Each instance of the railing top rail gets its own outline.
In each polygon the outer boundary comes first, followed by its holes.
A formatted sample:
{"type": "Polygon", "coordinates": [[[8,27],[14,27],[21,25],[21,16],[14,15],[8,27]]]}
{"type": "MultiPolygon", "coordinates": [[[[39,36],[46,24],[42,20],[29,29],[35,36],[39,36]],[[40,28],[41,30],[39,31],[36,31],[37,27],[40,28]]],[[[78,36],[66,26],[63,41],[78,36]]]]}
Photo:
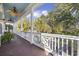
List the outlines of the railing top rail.
{"type": "MultiPolygon", "coordinates": [[[[34,34],[40,34],[42,33],[36,32],[31,32],[34,34]]],[[[32,33],[29,31],[30,32],[25,32],[21,31],[19,32],[28,33],[32,33]]]]}
{"type": "Polygon", "coordinates": [[[44,34],[46,36],[55,37],[67,39],[79,40],[79,36],[77,36],[67,35],[55,34],[43,33],[41,33],[42,37],[44,34]]]}
{"type": "MultiPolygon", "coordinates": [[[[45,33],[33,32],[32,32],[32,34],[44,36],[51,37],[55,37],[59,38],[68,39],[79,40],[79,36],[66,35],[57,34],[45,33]]],[[[31,33],[31,32],[25,32],[27,33],[31,33]]]]}

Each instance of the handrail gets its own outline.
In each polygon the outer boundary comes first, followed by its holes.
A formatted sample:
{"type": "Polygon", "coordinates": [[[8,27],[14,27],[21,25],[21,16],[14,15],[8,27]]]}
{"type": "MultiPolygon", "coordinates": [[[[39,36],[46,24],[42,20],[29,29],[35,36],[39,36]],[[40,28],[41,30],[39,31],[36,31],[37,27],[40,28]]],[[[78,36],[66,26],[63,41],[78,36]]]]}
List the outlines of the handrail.
{"type": "Polygon", "coordinates": [[[55,34],[54,34],[42,33],[42,35],[54,37],[59,37],[64,39],[67,38],[65,39],[70,39],[79,40],[79,36],[77,36],[67,35],[55,34]]]}

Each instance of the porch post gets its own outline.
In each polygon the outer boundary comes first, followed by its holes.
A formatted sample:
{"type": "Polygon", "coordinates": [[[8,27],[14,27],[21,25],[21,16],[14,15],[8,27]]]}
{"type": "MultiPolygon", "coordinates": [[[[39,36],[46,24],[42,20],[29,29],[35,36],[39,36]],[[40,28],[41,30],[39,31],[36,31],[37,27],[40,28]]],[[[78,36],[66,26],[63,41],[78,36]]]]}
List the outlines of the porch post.
{"type": "Polygon", "coordinates": [[[31,6],[31,45],[33,42],[33,17],[32,19],[33,15],[33,8],[31,6]]]}

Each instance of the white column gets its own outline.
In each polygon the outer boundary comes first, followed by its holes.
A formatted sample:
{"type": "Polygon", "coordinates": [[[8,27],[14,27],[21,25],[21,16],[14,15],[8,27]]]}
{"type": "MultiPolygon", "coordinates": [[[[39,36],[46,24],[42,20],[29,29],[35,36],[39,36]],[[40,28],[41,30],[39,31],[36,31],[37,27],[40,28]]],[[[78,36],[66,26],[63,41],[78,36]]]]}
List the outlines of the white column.
{"type": "Polygon", "coordinates": [[[66,39],[66,46],[67,44],[66,48],[67,52],[66,50],[67,53],[66,53],[68,57],[68,39],[66,39]]]}
{"type": "Polygon", "coordinates": [[[73,56],[74,53],[72,52],[74,51],[73,48],[73,41],[75,40],[71,40],[71,55],[73,56]]]}
{"type": "Polygon", "coordinates": [[[2,34],[4,34],[5,28],[5,23],[2,23],[2,34]]]}
{"type": "Polygon", "coordinates": [[[62,37],[62,57],[63,55],[63,41],[64,39],[62,37]]]}
{"type": "Polygon", "coordinates": [[[31,45],[33,42],[33,17],[32,19],[33,15],[33,8],[31,6],[31,45]]]}

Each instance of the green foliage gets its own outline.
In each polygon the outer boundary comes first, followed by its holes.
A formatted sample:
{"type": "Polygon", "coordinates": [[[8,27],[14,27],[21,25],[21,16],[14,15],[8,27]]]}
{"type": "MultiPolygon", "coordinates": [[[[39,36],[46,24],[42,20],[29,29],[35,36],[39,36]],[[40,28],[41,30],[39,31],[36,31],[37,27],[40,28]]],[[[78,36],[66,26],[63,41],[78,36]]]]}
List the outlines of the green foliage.
{"type": "Polygon", "coordinates": [[[20,31],[21,27],[21,20],[18,20],[17,31],[20,31]]]}
{"type": "Polygon", "coordinates": [[[51,28],[47,23],[46,24],[42,18],[37,19],[34,23],[35,27],[38,33],[39,32],[46,32],[50,33],[51,32],[51,28]]]}
{"type": "MultiPolygon", "coordinates": [[[[75,18],[72,14],[76,9],[78,12],[79,8],[79,4],[58,4],[57,8],[58,7],[60,9],[61,9],[60,15],[58,16],[60,16],[59,21],[62,22],[63,22],[64,28],[63,32],[61,33],[68,35],[79,35],[79,31],[78,33],[79,30],[77,29],[76,28],[76,22],[77,24],[76,16],[75,18]],[[74,11],[69,11],[72,9],[74,11]],[[61,6],[60,7],[60,5],[61,5],[61,6]],[[72,13],[71,14],[71,12],[72,12],[72,13]]],[[[76,15],[76,14],[75,13],[75,15],[76,15]]]]}
{"type": "MultiPolygon", "coordinates": [[[[78,8],[75,9],[74,5],[75,6],[75,4],[69,4],[71,3],[67,4],[69,3],[58,3],[60,4],[56,4],[56,6],[55,11],[51,11],[48,15],[49,21],[48,19],[48,24],[49,24],[52,30],[52,33],[67,34],[66,35],[70,34],[68,35],[78,35],[79,33],[77,29],[76,28],[76,17],[73,16],[72,13],[71,9],[77,10],[76,9],[78,10],[78,8]],[[73,30],[74,29],[76,30],[73,30]]],[[[77,8],[78,6],[79,5],[76,6],[77,8]]]]}
{"type": "Polygon", "coordinates": [[[54,29],[55,33],[57,33],[61,34],[63,30],[63,24],[61,23],[57,23],[59,24],[55,25],[54,29]]]}
{"type": "Polygon", "coordinates": [[[4,35],[1,36],[1,41],[2,45],[4,43],[10,42],[13,37],[13,34],[9,32],[5,32],[4,35]]]}
{"type": "Polygon", "coordinates": [[[60,12],[64,11],[68,11],[72,8],[72,4],[70,3],[60,3],[56,4],[56,11],[60,11],[60,12]]]}
{"type": "Polygon", "coordinates": [[[62,17],[59,18],[59,22],[63,22],[64,28],[64,30],[67,29],[74,27],[75,29],[75,25],[76,21],[75,23],[76,20],[69,11],[67,12],[62,12],[60,16],[62,17]]]}
{"type": "Polygon", "coordinates": [[[23,32],[28,32],[30,27],[30,26],[29,22],[25,19],[24,19],[22,24],[23,30],[23,32]]]}

